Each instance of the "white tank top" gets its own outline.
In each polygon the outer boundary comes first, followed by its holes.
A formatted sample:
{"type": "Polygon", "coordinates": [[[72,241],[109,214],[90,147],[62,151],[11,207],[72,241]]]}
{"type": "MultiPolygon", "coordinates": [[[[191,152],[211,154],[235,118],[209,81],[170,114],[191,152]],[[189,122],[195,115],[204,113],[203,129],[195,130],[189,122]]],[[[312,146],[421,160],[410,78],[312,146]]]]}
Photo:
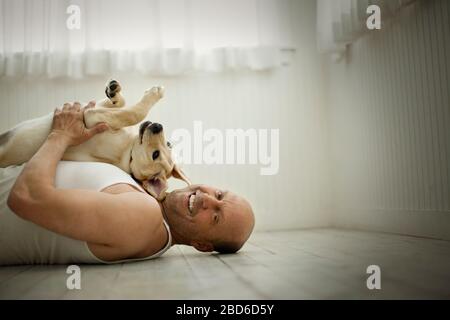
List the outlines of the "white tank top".
{"type": "MultiPolygon", "coordinates": [[[[99,259],[91,252],[86,242],[72,239],[55,233],[19,217],[11,211],[7,205],[7,199],[10,191],[17,177],[23,169],[24,165],[5,168],[0,168],[0,265],[13,264],[56,264],[83,263],[94,264],[103,263],[107,264],[150,259],[158,257],[170,248],[172,242],[170,230],[168,224],[163,220],[168,233],[168,242],[159,252],[147,257],[135,259],[128,259],[110,262],[99,259]]],[[[68,188],[87,189],[100,191],[107,187],[115,184],[124,183],[131,185],[143,190],[127,173],[116,167],[107,163],[62,161],[58,164],[55,182],[56,188],[68,188]]]]}

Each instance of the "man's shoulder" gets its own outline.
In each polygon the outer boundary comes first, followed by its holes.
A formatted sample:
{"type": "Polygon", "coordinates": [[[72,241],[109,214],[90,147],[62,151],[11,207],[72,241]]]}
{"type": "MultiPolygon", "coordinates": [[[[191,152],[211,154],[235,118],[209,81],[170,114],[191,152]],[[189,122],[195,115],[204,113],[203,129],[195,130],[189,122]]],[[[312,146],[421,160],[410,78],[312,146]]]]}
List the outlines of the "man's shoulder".
{"type": "Polygon", "coordinates": [[[121,198],[121,200],[129,204],[131,208],[141,213],[145,213],[152,217],[157,217],[162,219],[162,213],[161,208],[157,200],[150,195],[146,193],[138,191],[129,185],[123,186],[118,186],[116,191],[119,189],[123,192],[111,193],[121,198]]]}
{"type": "Polygon", "coordinates": [[[132,201],[135,212],[130,213],[130,219],[136,219],[133,223],[135,226],[134,231],[134,235],[130,235],[129,240],[134,239],[129,243],[133,245],[129,248],[133,250],[135,258],[143,258],[153,255],[164,247],[168,240],[168,236],[163,217],[161,208],[158,202],[150,195],[140,192],[128,192],[130,193],[120,195],[123,197],[127,197],[127,201],[132,201]]]}
{"type": "Polygon", "coordinates": [[[123,192],[113,193],[115,192],[108,192],[118,198],[123,208],[126,208],[124,224],[120,239],[120,245],[126,252],[141,256],[160,248],[162,243],[167,241],[166,231],[161,208],[157,200],[145,193],[137,191],[126,185],[124,186],[116,186],[115,191],[122,190],[123,192]]]}
{"type": "Polygon", "coordinates": [[[150,195],[146,193],[139,191],[132,186],[126,183],[120,183],[108,187],[101,191],[113,195],[119,199],[121,204],[124,204],[127,209],[127,216],[133,220],[128,222],[138,224],[143,223],[148,226],[151,225],[161,225],[163,218],[161,208],[157,200],[150,195]]]}

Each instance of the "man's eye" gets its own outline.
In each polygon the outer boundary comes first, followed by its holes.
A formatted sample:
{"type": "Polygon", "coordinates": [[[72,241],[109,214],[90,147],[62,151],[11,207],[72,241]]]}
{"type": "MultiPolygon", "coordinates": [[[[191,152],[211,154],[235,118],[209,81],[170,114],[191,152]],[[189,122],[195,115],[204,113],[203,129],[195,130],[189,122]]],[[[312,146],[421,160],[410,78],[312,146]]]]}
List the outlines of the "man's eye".
{"type": "Polygon", "coordinates": [[[152,155],[152,159],[155,160],[159,157],[160,153],[157,149],[156,151],[154,151],[152,155]]]}
{"type": "Polygon", "coordinates": [[[221,191],[217,191],[216,194],[216,196],[218,200],[222,200],[223,198],[223,193],[221,191]]]}
{"type": "Polygon", "coordinates": [[[219,218],[218,214],[215,214],[214,217],[214,222],[217,223],[219,219],[219,218]]]}

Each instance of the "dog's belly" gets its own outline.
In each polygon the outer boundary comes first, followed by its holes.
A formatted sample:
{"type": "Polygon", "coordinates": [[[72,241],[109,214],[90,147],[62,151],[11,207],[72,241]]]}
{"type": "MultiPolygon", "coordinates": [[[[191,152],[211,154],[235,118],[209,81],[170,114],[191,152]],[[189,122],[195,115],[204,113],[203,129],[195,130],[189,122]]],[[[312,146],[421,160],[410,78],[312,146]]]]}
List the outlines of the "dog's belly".
{"type": "Polygon", "coordinates": [[[97,135],[82,144],[78,146],[68,148],[63,158],[64,160],[79,161],[83,161],[106,162],[114,165],[129,173],[130,174],[129,161],[131,150],[132,142],[134,138],[133,133],[123,128],[115,131],[107,131],[97,135]]]}
{"type": "MultiPolygon", "coordinates": [[[[53,119],[53,112],[45,116],[20,123],[12,129],[0,135],[0,167],[6,167],[12,165],[19,165],[29,160],[39,149],[50,133],[53,119]]],[[[79,146],[68,148],[63,158],[64,160],[106,162],[118,166],[125,171],[129,172],[128,162],[123,160],[127,152],[131,145],[133,138],[133,131],[128,128],[124,128],[114,131],[107,131],[96,136],[79,146]]]]}

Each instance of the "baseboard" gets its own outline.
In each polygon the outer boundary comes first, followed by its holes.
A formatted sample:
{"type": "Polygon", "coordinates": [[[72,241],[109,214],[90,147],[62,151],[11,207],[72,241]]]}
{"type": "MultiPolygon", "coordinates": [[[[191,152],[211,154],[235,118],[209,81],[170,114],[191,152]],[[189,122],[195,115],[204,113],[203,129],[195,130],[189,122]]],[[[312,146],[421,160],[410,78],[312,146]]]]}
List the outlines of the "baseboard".
{"type": "Polygon", "coordinates": [[[418,211],[396,210],[341,209],[336,211],[336,215],[334,216],[332,225],[333,227],[354,229],[383,232],[445,240],[450,240],[450,212],[446,211],[418,211]]]}

